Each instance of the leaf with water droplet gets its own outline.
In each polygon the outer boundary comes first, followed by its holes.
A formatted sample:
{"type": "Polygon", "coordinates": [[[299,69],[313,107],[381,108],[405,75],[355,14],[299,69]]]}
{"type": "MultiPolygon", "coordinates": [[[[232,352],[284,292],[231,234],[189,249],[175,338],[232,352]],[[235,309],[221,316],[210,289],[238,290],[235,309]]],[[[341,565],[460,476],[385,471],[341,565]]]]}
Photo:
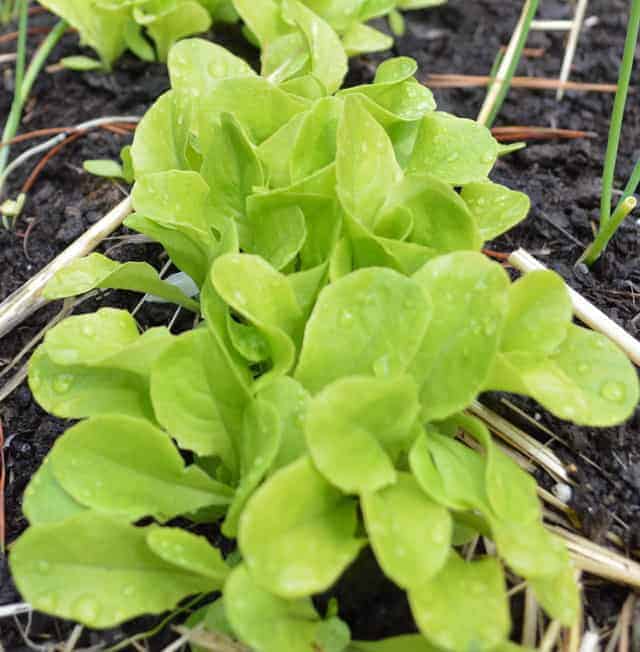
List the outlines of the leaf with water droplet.
{"type": "MultiPolygon", "coordinates": [[[[218,585],[214,588],[221,588],[230,571],[229,566],[225,563],[219,550],[211,545],[206,538],[177,528],[153,528],[148,531],[146,541],[152,551],[166,562],[198,575],[209,578],[218,585]]],[[[123,595],[127,593],[123,589],[123,595]]]]}
{"type": "Polygon", "coordinates": [[[87,511],[57,523],[32,526],[12,545],[10,564],[14,580],[25,600],[33,601],[38,608],[58,617],[77,621],[94,628],[112,627],[132,618],[146,614],[159,614],[173,608],[184,598],[190,595],[210,592],[219,586],[211,578],[185,570],[166,562],[152,552],[145,541],[150,528],[139,528],[103,514],[87,511]],[[42,562],[49,565],[45,574],[38,570],[42,562]],[[124,591],[122,587],[130,587],[130,591],[124,591]]]}
{"type": "Polygon", "coordinates": [[[201,125],[199,134],[203,141],[203,151],[208,152],[206,130],[210,127],[212,118],[223,113],[230,113],[242,127],[255,145],[259,145],[277,131],[297,114],[307,109],[309,103],[284,91],[264,77],[256,77],[225,78],[217,83],[213,92],[206,93],[198,104],[197,115],[201,125]]]}
{"type": "Polygon", "coordinates": [[[412,428],[418,415],[419,408],[415,383],[408,376],[392,378],[353,377],[340,379],[329,385],[311,401],[307,417],[305,431],[310,454],[318,470],[333,484],[347,493],[359,493],[378,490],[397,481],[394,463],[401,451],[409,447],[412,428]]]}
{"type": "Polygon", "coordinates": [[[509,307],[500,347],[501,352],[525,351],[532,353],[552,354],[564,341],[572,318],[573,310],[567,288],[561,277],[553,272],[541,270],[528,273],[509,287],[509,307]]]}
{"type": "Polygon", "coordinates": [[[531,203],[529,197],[523,193],[512,190],[504,186],[488,181],[469,183],[463,187],[461,194],[477,223],[483,241],[489,241],[504,233],[525,219],[530,209],[531,203]]]}
{"type": "Polygon", "coordinates": [[[355,537],[357,524],[356,503],[329,484],[314,468],[309,458],[304,457],[274,474],[252,497],[246,507],[240,522],[239,545],[245,561],[256,583],[278,596],[290,598],[304,597],[326,590],[356,557],[365,542],[355,537]]]}
{"type": "MultiPolygon", "coordinates": [[[[158,272],[148,263],[136,262],[118,263],[96,252],[88,256],[72,262],[57,273],[46,286],[42,296],[51,300],[70,297],[86,293],[93,289],[118,289],[151,294],[195,312],[199,310],[198,303],[185,294],[179,287],[159,278],[158,272]]],[[[85,336],[89,336],[87,332],[82,331],[85,336]]]]}
{"type": "Polygon", "coordinates": [[[227,218],[233,218],[238,225],[240,241],[243,248],[248,238],[247,209],[246,203],[256,187],[264,186],[265,177],[255,148],[242,127],[232,114],[224,113],[219,117],[219,124],[210,129],[205,142],[200,143],[203,150],[203,160],[200,173],[210,189],[207,208],[210,215],[209,221],[221,223],[227,218]]]}
{"type": "Polygon", "coordinates": [[[388,369],[391,376],[402,374],[412,361],[421,342],[431,316],[430,302],[428,297],[415,282],[391,270],[372,268],[357,271],[342,278],[322,290],[307,325],[301,353],[295,376],[310,392],[316,392],[334,380],[345,376],[373,374],[375,364],[384,356],[388,357],[388,369]]]}
{"type": "Polygon", "coordinates": [[[407,212],[411,219],[411,229],[407,236],[408,241],[430,248],[432,257],[456,251],[480,249],[481,239],[470,213],[459,196],[452,188],[435,177],[428,174],[409,174],[392,189],[374,227],[375,233],[388,237],[394,237],[388,233],[381,231],[381,227],[398,219],[403,212],[407,212]]]}
{"type": "Polygon", "coordinates": [[[274,463],[282,442],[282,425],[278,414],[273,406],[265,401],[255,400],[248,404],[245,410],[242,427],[240,435],[234,443],[239,457],[239,482],[221,530],[227,537],[232,538],[237,536],[238,522],[246,503],[259,484],[267,474],[274,463]]]}
{"type": "Polygon", "coordinates": [[[209,207],[210,188],[201,175],[195,171],[168,170],[142,176],[138,175],[132,194],[132,200],[136,213],[128,218],[125,223],[132,228],[160,242],[167,250],[173,262],[193,279],[198,286],[202,285],[209,267],[209,259],[216,249],[216,242],[210,230],[213,225],[222,231],[222,218],[209,207]]]}
{"type": "Polygon", "coordinates": [[[446,183],[457,186],[485,180],[497,159],[498,151],[498,144],[486,127],[474,121],[460,118],[441,112],[430,112],[422,118],[421,126],[412,156],[407,168],[408,172],[427,172],[446,183]]]}
{"type": "Polygon", "coordinates": [[[429,420],[443,419],[467,407],[481,390],[489,374],[498,350],[503,323],[506,315],[509,278],[500,265],[475,252],[458,252],[435,258],[412,277],[433,298],[434,316],[424,337],[422,345],[410,369],[421,386],[420,395],[424,419],[429,420]],[[470,299],[463,311],[460,306],[467,295],[470,299]],[[487,331],[486,323],[492,323],[495,327],[487,331]]]}
{"type": "Polygon", "coordinates": [[[287,373],[293,364],[295,356],[296,344],[301,336],[303,314],[290,279],[273,268],[263,259],[257,256],[246,254],[229,254],[220,257],[213,264],[210,275],[214,288],[225,302],[251,324],[259,330],[269,344],[271,355],[272,369],[258,381],[258,385],[265,386],[273,379],[287,373]]]}
{"type": "Polygon", "coordinates": [[[371,115],[357,96],[345,98],[344,112],[338,128],[337,145],[337,188],[341,203],[346,212],[366,226],[372,226],[393,185],[401,179],[402,173],[396,160],[392,144],[384,130],[371,115]],[[378,146],[379,142],[383,145],[382,150],[378,146]]]}
{"type": "Polygon", "coordinates": [[[182,448],[196,452],[199,456],[218,456],[232,473],[237,472],[237,462],[234,450],[234,443],[240,431],[244,409],[249,400],[248,390],[221,349],[220,343],[205,330],[200,329],[186,333],[174,339],[171,345],[157,360],[151,373],[151,395],[157,420],[176,440],[182,448]]]}
{"type": "Polygon", "coordinates": [[[300,652],[313,649],[318,630],[322,622],[309,598],[289,600],[277,596],[265,590],[252,575],[246,565],[242,564],[233,571],[225,586],[225,611],[231,625],[241,640],[255,649],[264,652],[300,652]]]}
{"type": "Polygon", "coordinates": [[[519,393],[531,396],[557,416],[578,424],[603,427],[614,425],[623,421],[631,415],[638,402],[639,394],[638,378],[635,369],[626,356],[609,340],[601,334],[570,324],[566,338],[555,352],[548,357],[534,354],[516,352],[502,355],[487,388],[519,393]]]}
{"type": "Polygon", "coordinates": [[[412,611],[420,630],[434,645],[453,652],[472,649],[477,646],[488,650],[505,641],[509,632],[509,606],[502,568],[498,560],[488,557],[477,561],[465,562],[453,550],[444,568],[432,578],[409,589],[409,599],[412,611]]]}
{"type": "Polygon", "coordinates": [[[229,505],[232,493],[231,489],[213,480],[196,466],[186,466],[168,435],[144,420],[121,416],[103,416],[93,418],[73,426],[59,439],[50,455],[54,477],[69,494],[83,504],[97,510],[133,520],[148,516],[164,520],[208,506],[229,505]]]}
{"type": "Polygon", "coordinates": [[[36,400],[49,411],[61,417],[78,418],[112,412],[154,418],[149,399],[148,379],[152,362],[170,344],[171,336],[165,328],[151,329],[140,337],[134,321],[128,312],[102,308],[96,313],[69,318],[49,331],[44,342],[34,353],[29,366],[30,384],[36,400]],[[85,336],[89,327],[92,333],[90,337],[85,336]]]}
{"type": "Polygon", "coordinates": [[[61,521],[84,511],[87,509],[64,490],[53,474],[51,465],[46,458],[43,464],[32,477],[25,491],[22,506],[23,511],[31,525],[51,523],[61,521]]]}
{"type": "Polygon", "coordinates": [[[444,565],[451,548],[452,521],[448,510],[430,499],[410,474],[399,473],[395,484],[372,493],[365,493],[361,500],[367,531],[377,559],[386,575],[402,588],[409,588],[434,576],[444,565]]]}
{"type": "Polygon", "coordinates": [[[455,439],[441,434],[434,430],[430,430],[421,434],[416,440],[410,452],[409,459],[410,467],[421,488],[436,502],[456,511],[474,510],[486,514],[492,513],[486,489],[486,460],[480,453],[471,449],[455,439]]]}
{"type": "Polygon", "coordinates": [[[183,115],[179,100],[179,94],[175,91],[169,91],[159,97],[153,105],[146,113],[138,125],[134,137],[131,153],[136,179],[140,180],[145,175],[172,170],[187,170],[191,169],[187,156],[187,147],[190,137],[190,124],[184,119],[178,119],[183,115]]]}
{"type": "Polygon", "coordinates": [[[304,427],[310,399],[309,395],[299,382],[290,377],[286,376],[274,380],[257,394],[258,400],[266,402],[272,406],[278,415],[282,431],[281,443],[275,459],[272,465],[272,470],[275,471],[287,465],[301,457],[306,451],[306,445],[304,427]]]}
{"type": "Polygon", "coordinates": [[[202,94],[212,91],[219,80],[230,77],[255,76],[255,72],[247,62],[233,54],[225,48],[217,44],[204,39],[193,38],[182,41],[174,46],[169,54],[167,66],[171,80],[171,85],[177,95],[188,96],[191,89],[200,88],[202,94]]]}

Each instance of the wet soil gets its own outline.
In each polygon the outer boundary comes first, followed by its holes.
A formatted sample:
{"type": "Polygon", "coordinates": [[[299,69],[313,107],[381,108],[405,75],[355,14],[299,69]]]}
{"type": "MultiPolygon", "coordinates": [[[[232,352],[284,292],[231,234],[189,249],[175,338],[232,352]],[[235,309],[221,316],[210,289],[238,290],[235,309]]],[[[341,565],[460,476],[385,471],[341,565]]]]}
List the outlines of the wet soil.
{"type": "MultiPolygon", "coordinates": [[[[639,227],[633,218],[624,224],[601,261],[590,270],[574,264],[592,237],[598,214],[601,172],[613,95],[571,92],[557,104],[554,92],[512,89],[496,124],[554,127],[592,131],[594,138],[537,143],[498,162],[493,179],[525,192],[532,198],[532,212],[525,222],[490,246],[504,253],[523,246],[634,335],[640,335],[640,280],[639,227]]],[[[0,300],[4,299],[123,198],[125,187],[85,174],[81,162],[94,158],[115,158],[129,137],[96,130],[65,148],[39,177],[14,230],[0,229],[0,300]]],[[[619,536],[630,555],[640,548],[640,444],[637,438],[639,415],[620,427],[601,430],[579,428],[555,420],[527,400],[512,400],[559,439],[550,445],[563,461],[576,467],[572,503],[585,535],[603,544],[608,530],[619,536]]],[[[487,74],[500,47],[508,42],[522,4],[514,0],[451,0],[444,7],[408,14],[406,35],[397,40],[395,53],[417,58],[422,79],[433,73],[487,74]]],[[[42,74],[35,86],[20,130],[75,124],[102,115],[141,115],[168,84],[166,68],[125,57],[111,74],[56,72],[42,74]]],[[[6,535],[9,545],[27,525],[19,506],[25,485],[66,424],[48,415],[36,405],[24,383],[0,405],[6,463],[6,535]]],[[[408,629],[411,622],[403,595],[378,578],[373,558],[365,554],[335,593],[356,637],[375,638],[408,629]]],[[[591,18],[582,34],[572,73],[574,81],[615,83],[623,45],[627,3],[622,0],[591,0],[588,13],[591,18]]],[[[545,50],[542,57],[523,59],[518,75],[558,77],[564,50],[564,37],[557,33],[535,33],[527,45],[545,50]]],[[[590,579],[586,584],[586,614],[600,628],[616,620],[627,589],[590,579]]],[[[640,153],[640,109],[634,92],[629,103],[616,178],[618,187],[623,185],[640,153]]],[[[0,342],[0,364],[6,364],[54,316],[59,305],[42,310],[0,342]]],[[[440,109],[475,118],[486,92],[483,88],[435,90],[440,109]]],[[[116,238],[127,233],[122,229],[100,249],[121,260],[147,260],[160,267],[165,260],[159,247],[148,244],[128,244],[116,238]]],[[[35,614],[29,634],[35,641],[64,640],[71,630],[70,624],[35,614]]],[[[485,399],[495,409],[544,442],[549,437],[503,403],[504,397],[491,395],[485,399]]],[[[255,52],[245,44],[236,28],[223,28],[212,33],[213,38],[255,62],[255,52]]],[[[390,53],[352,60],[349,83],[372,79],[376,64],[390,53]]],[[[126,633],[145,631],[152,621],[142,620],[110,633],[86,633],[82,644],[119,640],[126,633]]],[[[79,307],[82,312],[103,304],[133,308],[138,298],[127,293],[109,293],[79,307]]],[[[8,113],[12,88],[11,64],[0,64],[0,123],[8,113]]],[[[27,649],[12,620],[0,621],[0,641],[7,650],[27,649]]],[[[162,306],[147,304],[138,315],[143,325],[166,324],[173,312],[162,306]]],[[[557,20],[570,17],[570,3],[559,0],[541,2],[541,17],[557,20]]],[[[0,560],[0,605],[19,601],[4,562],[0,560]]],[[[77,36],[71,33],[65,36],[50,61],[77,52],[77,36]]],[[[9,196],[15,196],[32,168],[33,162],[10,177],[9,196]]],[[[32,25],[51,25],[50,16],[34,17],[32,25]]],[[[151,643],[151,649],[161,649],[170,632],[151,643]]],[[[10,52],[16,45],[2,44],[0,53],[10,52]]],[[[553,480],[540,476],[539,481],[550,487],[553,480]]],[[[633,86],[637,90],[640,73],[636,72],[633,86]]],[[[38,36],[30,38],[30,46],[38,45],[38,36]]],[[[17,155],[25,146],[16,146],[11,155],[17,155]]]]}

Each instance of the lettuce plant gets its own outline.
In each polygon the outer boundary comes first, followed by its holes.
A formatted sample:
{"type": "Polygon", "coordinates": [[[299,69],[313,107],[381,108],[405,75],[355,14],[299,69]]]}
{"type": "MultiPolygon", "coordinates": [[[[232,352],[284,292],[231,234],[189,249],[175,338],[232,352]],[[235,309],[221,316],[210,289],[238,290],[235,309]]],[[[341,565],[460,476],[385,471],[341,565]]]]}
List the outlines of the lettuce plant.
{"type": "Polygon", "coordinates": [[[302,68],[321,64],[309,59],[308,51],[322,47],[322,55],[327,62],[367,52],[386,50],[393,46],[393,38],[365,24],[370,19],[388,14],[396,32],[403,31],[403,19],[397,9],[417,9],[440,4],[445,0],[336,0],[325,1],[307,0],[301,4],[320,19],[324,30],[319,34],[311,34],[305,26],[311,19],[300,17],[301,10],[290,0],[146,0],[43,0],[43,5],[63,18],[79,31],[82,42],[95,50],[99,57],[99,62],[84,56],[67,57],[64,61],[67,66],[76,69],[109,68],[128,49],[144,60],[166,60],[171,46],[180,39],[207,31],[215,21],[234,22],[241,16],[245,22],[247,36],[263,48],[264,67],[279,76],[294,74],[302,68]]]}
{"type": "MultiPolygon", "coordinates": [[[[81,420],[59,439],[26,490],[23,508],[31,526],[11,548],[10,563],[18,589],[38,609],[96,627],[108,627],[139,615],[173,609],[184,597],[220,592],[217,600],[193,614],[189,623],[230,635],[259,652],[415,652],[519,649],[508,641],[510,624],[505,568],[526,579],[545,611],[568,626],[578,617],[579,602],[572,564],[564,545],[544,528],[534,480],[494,444],[485,426],[464,412],[482,390],[500,390],[532,396],[557,416],[585,425],[607,426],[628,418],[638,400],[638,378],[629,360],[604,337],[573,324],[570,300],[559,276],[539,271],[512,283],[503,268],[479,252],[483,241],[505,231],[527,214],[527,197],[487,180],[501,148],[483,126],[437,111],[430,93],[414,80],[415,63],[402,57],[380,65],[374,83],[330,94],[337,69],[319,65],[311,45],[306,64],[286,79],[260,76],[219,46],[193,39],[175,46],[168,60],[173,88],[156,102],[139,125],[131,152],[136,178],[130,227],[162,243],[175,265],[192,277],[200,290],[196,301],[140,263],[117,264],[96,253],[60,272],[45,291],[51,299],[108,287],[149,292],[200,314],[198,327],[177,336],[160,327],[140,333],[127,311],[108,309],[67,319],[50,331],[30,362],[29,381],[36,400],[54,415],[81,420]],[[406,591],[419,633],[373,642],[355,642],[333,608],[320,615],[311,598],[329,590],[368,545],[386,576],[406,591]],[[194,532],[198,524],[219,522],[224,535],[237,540],[239,554],[225,561],[210,541],[194,532]],[[479,534],[494,541],[498,553],[467,562],[459,547],[479,534]]],[[[300,4],[291,6],[300,29],[321,36],[321,24],[300,4]]]]}
{"type": "Polygon", "coordinates": [[[170,48],[177,40],[208,30],[214,20],[234,21],[237,16],[229,0],[44,0],[41,4],[64,19],[79,32],[82,42],[96,51],[100,61],[95,61],[87,57],[70,57],[64,61],[71,67],[86,69],[102,67],[108,69],[128,49],[144,60],[153,61],[156,57],[165,62],[170,48]],[[155,45],[154,49],[145,37],[149,37],[155,45]]]}
{"type": "MultiPolygon", "coordinates": [[[[340,36],[344,49],[349,56],[390,49],[393,45],[392,37],[366,24],[366,22],[377,17],[388,16],[394,32],[401,34],[404,30],[404,19],[398,10],[414,10],[442,4],[445,0],[303,0],[303,4],[315,13],[340,36]]],[[[281,57],[284,51],[291,50],[290,55],[294,56],[295,50],[300,48],[299,37],[290,36],[294,22],[289,19],[288,0],[268,0],[258,3],[251,0],[233,0],[236,9],[263,49],[271,49],[281,57]],[[280,38],[289,35],[287,39],[280,38]]]]}

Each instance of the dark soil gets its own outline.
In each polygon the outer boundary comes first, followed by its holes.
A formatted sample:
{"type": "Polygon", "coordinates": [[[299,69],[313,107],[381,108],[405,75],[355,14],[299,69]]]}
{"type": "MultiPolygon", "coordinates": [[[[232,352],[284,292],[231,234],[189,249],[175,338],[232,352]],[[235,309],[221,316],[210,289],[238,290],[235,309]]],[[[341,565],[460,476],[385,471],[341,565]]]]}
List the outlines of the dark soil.
{"type": "MultiPolygon", "coordinates": [[[[498,124],[549,126],[595,132],[594,139],[537,143],[498,162],[493,178],[530,195],[533,207],[527,221],[491,246],[505,252],[524,246],[635,336],[640,332],[638,226],[632,218],[622,227],[601,261],[591,271],[573,265],[592,237],[598,213],[602,166],[613,96],[571,92],[558,104],[552,91],[511,90],[498,124]]],[[[38,179],[15,231],[0,230],[0,300],[10,294],[120,200],[127,189],[84,173],[81,162],[93,158],[115,158],[128,137],[97,130],[64,149],[38,179]]],[[[563,461],[575,464],[577,484],[572,504],[587,536],[601,543],[607,530],[619,535],[632,554],[640,545],[640,444],[637,439],[638,415],[622,427],[600,430],[580,428],[554,420],[529,402],[517,398],[514,402],[554,432],[563,443],[552,446],[563,461]]],[[[431,73],[488,74],[499,47],[508,41],[522,4],[513,0],[450,0],[448,6],[409,14],[407,34],[397,41],[396,53],[417,58],[424,79],[431,73]]],[[[111,74],[59,72],[39,76],[23,121],[22,131],[77,123],[99,116],[141,114],[168,85],[166,68],[125,57],[111,74]]],[[[0,407],[0,418],[5,435],[7,543],[11,543],[26,526],[20,507],[22,491],[66,423],[41,412],[24,383],[0,407]]],[[[402,594],[371,578],[374,561],[365,555],[348,582],[336,590],[344,616],[348,619],[356,636],[373,638],[406,629],[410,620],[402,594]]],[[[622,0],[591,0],[588,14],[599,19],[582,34],[571,78],[577,81],[614,83],[623,46],[627,4],[622,0]]],[[[616,620],[627,590],[613,585],[588,581],[586,613],[600,627],[616,620]]],[[[563,35],[535,33],[528,44],[545,49],[544,57],[524,60],[518,75],[558,77],[563,53],[563,35]]],[[[634,94],[629,104],[617,173],[618,187],[623,185],[640,153],[640,110],[634,94]]],[[[484,97],[485,89],[436,90],[439,108],[467,117],[476,117],[484,97]]],[[[40,312],[1,341],[0,362],[7,363],[57,311],[54,305],[40,312]]],[[[114,258],[162,263],[162,253],[156,245],[123,245],[115,238],[104,244],[114,258]]],[[[36,614],[30,631],[33,640],[65,639],[72,625],[36,614]]],[[[255,61],[255,52],[248,48],[235,28],[223,28],[212,37],[255,61]]],[[[352,61],[350,83],[371,79],[382,54],[352,61]]],[[[166,324],[173,311],[149,303],[138,315],[144,325],[166,324]]],[[[0,621],[0,640],[6,650],[19,650],[24,644],[12,621],[0,621]]],[[[0,97],[0,123],[8,113],[12,88],[11,65],[3,64],[0,97]]],[[[495,396],[488,396],[488,403],[535,436],[547,437],[508,408],[495,396]]],[[[570,2],[549,0],[542,3],[541,17],[557,19],[569,17],[570,2]]],[[[0,605],[19,601],[4,564],[0,562],[0,605]]],[[[99,304],[133,307],[138,298],[124,292],[101,296],[99,304]]],[[[67,34],[50,60],[77,52],[77,36],[67,34]]],[[[8,194],[15,196],[30,169],[26,167],[12,176],[8,194]]],[[[82,644],[122,637],[123,629],[110,634],[87,634],[82,644]]],[[[126,628],[130,633],[147,629],[150,621],[137,621],[126,628]]],[[[38,16],[32,24],[52,24],[49,16],[38,16]]],[[[0,52],[11,52],[15,45],[0,45],[0,52]]],[[[98,303],[88,302],[80,310],[94,309],[98,303]]],[[[157,640],[150,649],[160,649],[163,641],[157,640]]]]}

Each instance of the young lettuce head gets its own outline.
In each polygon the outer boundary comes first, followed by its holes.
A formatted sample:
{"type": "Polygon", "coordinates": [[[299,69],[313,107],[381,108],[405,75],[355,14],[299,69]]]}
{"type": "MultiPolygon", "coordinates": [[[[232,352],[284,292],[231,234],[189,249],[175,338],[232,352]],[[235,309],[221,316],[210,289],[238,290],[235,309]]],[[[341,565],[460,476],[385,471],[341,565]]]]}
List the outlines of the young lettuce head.
{"type": "MultiPolygon", "coordinates": [[[[136,179],[129,227],[160,242],[173,260],[200,288],[196,301],[142,264],[117,264],[96,254],[61,272],[46,290],[51,299],[108,287],[152,293],[201,314],[200,326],[177,337],[161,327],[140,334],[128,312],[110,309],[67,319],[49,332],[31,360],[29,382],[36,399],[53,414],[82,420],[60,438],[27,488],[23,507],[31,525],[12,548],[10,563],[18,589],[35,608],[95,627],[108,627],[137,616],[172,609],[185,597],[219,591],[223,595],[189,622],[224,632],[260,652],[301,652],[316,649],[362,651],[513,650],[504,567],[527,581],[549,616],[570,627],[579,615],[579,597],[573,568],[564,545],[544,528],[534,480],[495,445],[485,426],[465,412],[483,390],[500,390],[531,396],[560,418],[591,426],[608,426],[628,418],[638,401],[638,378],[628,359],[602,336],[574,325],[564,282],[552,272],[533,272],[513,284],[502,267],[480,253],[482,244],[526,217],[529,199],[487,179],[502,149],[483,126],[437,111],[431,93],[414,80],[415,62],[394,58],[379,67],[374,83],[333,93],[338,75],[309,49],[303,66],[284,77],[259,75],[220,47],[197,39],[175,45],[168,60],[173,88],[156,102],[139,125],[131,152],[136,179]],[[348,628],[332,613],[319,615],[311,598],[330,589],[368,545],[385,575],[407,593],[419,634],[372,642],[351,642],[348,628]],[[239,558],[233,567],[206,538],[166,524],[178,516],[196,523],[221,521],[223,534],[238,541],[239,558]],[[478,534],[494,540],[498,554],[466,562],[458,547],[478,534]]],[[[298,7],[300,25],[309,16],[298,7]]]]}

